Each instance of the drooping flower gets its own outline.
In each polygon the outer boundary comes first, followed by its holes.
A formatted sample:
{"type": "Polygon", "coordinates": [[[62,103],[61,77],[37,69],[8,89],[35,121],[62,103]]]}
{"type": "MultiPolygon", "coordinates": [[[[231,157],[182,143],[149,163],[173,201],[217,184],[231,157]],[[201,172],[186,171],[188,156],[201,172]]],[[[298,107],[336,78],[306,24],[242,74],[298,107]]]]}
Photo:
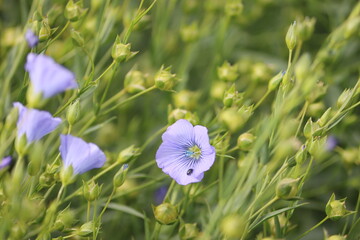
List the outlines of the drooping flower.
{"type": "Polygon", "coordinates": [[[43,98],[47,98],[51,97],[68,89],[73,89],[78,87],[75,77],[74,73],[69,70],[61,65],[56,63],[51,57],[41,54],[29,53],[27,56],[27,61],[25,65],[25,69],[29,72],[33,94],[41,94],[43,98]]]}
{"type": "Polygon", "coordinates": [[[0,169],[2,169],[10,165],[12,161],[12,160],[11,156],[6,156],[8,157],[5,157],[1,160],[0,165],[0,169]]]}
{"type": "Polygon", "coordinates": [[[106,160],[105,154],[100,150],[98,146],[92,143],[88,143],[81,139],[82,138],[75,137],[71,135],[60,135],[61,143],[59,148],[64,165],[66,167],[72,166],[74,174],[81,174],[90,170],[94,168],[99,168],[103,166],[106,160]]]}
{"type": "Polygon", "coordinates": [[[166,131],[162,136],[163,141],[156,153],[156,161],[159,168],[162,168],[163,172],[169,175],[179,184],[183,185],[187,185],[187,184],[201,181],[205,172],[211,167],[215,160],[215,148],[210,145],[207,128],[199,125],[193,126],[191,123],[184,119],[180,119],[172,125],[168,127],[166,131]]]}
{"type": "Polygon", "coordinates": [[[19,138],[26,134],[27,143],[29,144],[34,141],[36,141],[40,139],[44,136],[56,129],[56,128],[61,122],[61,118],[55,118],[48,112],[24,107],[21,103],[16,102],[12,105],[17,108],[19,113],[18,117],[17,126],[17,137],[19,138]]]}
{"type": "Polygon", "coordinates": [[[36,36],[34,32],[30,29],[28,29],[25,35],[25,38],[27,42],[29,47],[32,48],[36,46],[38,44],[39,40],[38,36],[36,36]]]}

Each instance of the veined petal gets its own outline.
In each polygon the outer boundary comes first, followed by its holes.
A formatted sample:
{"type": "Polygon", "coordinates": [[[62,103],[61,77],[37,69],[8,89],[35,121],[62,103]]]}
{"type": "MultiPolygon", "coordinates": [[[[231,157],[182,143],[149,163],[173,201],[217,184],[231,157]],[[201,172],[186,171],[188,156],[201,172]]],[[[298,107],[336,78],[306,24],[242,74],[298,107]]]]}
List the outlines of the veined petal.
{"type": "Polygon", "coordinates": [[[56,129],[61,122],[61,118],[53,118],[49,112],[36,110],[37,109],[29,109],[23,106],[21,103],[15,102],[14,107],[18,108],[19,114],[17,125],[18,131],[18,137],[20,137],[24,134],[26,134],[28,144],[29,143],[39,140],[44,136],[56,129]]]}
{"type": "Polygon", "coordinates": [[[81,139],[82,138],[75,137],[71,135],[61,135],[61,144],[59,149],[65,166],[66,167],[70,165],[72,166],[75,174],[81,174],[90,170],[94,168],[99,168],[103,166],[106,160],[106,156],[98,147],[98,146],[92,143],[88,143],[81,139]]]}
{"type": "Polygon", "coordinates": [[[176,121],[173,125],[169,126],[166,131],[162,136],[162,140],[165,142],[167,141],[177,143],[178,145],[185,146],[189,146],[193,143],[194,137],[194,131],[193,127],[191,123],[184,119],[179,119],[181,120],[176,121]]]}
{"type": "Polygon", "coordinates": [[[38,55],[34,53],[29,53],[27,57],[27,61],[25,65],[25,69],[29,72],[31,82],[35,93],[42,93],[43,97],[47,98],[51,97],[68,89],[73,89],[78,87],[78,86],[75,80],[75,75],[71,71],[59,64],[58,64],[50,57],[42,54],[38,55]]]}

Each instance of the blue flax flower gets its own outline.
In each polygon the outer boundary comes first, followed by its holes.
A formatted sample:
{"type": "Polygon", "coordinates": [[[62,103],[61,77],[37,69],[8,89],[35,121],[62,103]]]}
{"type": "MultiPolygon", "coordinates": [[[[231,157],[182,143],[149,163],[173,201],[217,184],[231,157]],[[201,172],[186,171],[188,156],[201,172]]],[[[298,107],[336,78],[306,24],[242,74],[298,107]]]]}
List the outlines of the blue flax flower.
{"type": "Polygon", "coordinates": [[[74,174],[81,174],[90,170],[94,168],[99,168],[103,166],[106,160],[105,154],[100,150],[98,146],[92,143],[88,143],[81,139],[82,138],[75,137],[71,135],[61,135],[61,143],[59,148],[63,162],[65,167],[69,167],[71,165],[73,168],[74,174]]]}
{"type": "Polygon", "coordinates": [[[78,87],[75,77],[74,73],[69,70],[61,65],[56,63],[51,57],[42,54],[38,55],[34,53],[29,53],[27,56],[27,60],[25,65],[25,69],[29,72],[32,88],[34,94],[41,94],[44,99],[49,98],[68,89],[73,89],[78,87]]]}
{"type": "Polygon", "coordinates": [[[162,168],[163,172],[169,175],[179,184],[184,185],[195,182],[201,181],[204,175],[204,171],[206,171],[211,167],[215,160],[215,148],[210,145],[207,128],[199,125],[194,126],[186,120],[180,119],[172,125],[168,127],[166,131],[162,136],[163,141],[156,153],[156,161],[159,168],[162,168]]]}
{"type": "Polygon", "coordinates": [[[27,143],[29,144],[34,141],[36,141],[40,139],[44,136],[56,129],[61,122],[61,118],[54,118],[50,113],[45,111],[41,111],[24,107],[21,103],[17,102],[13,104],[18,110],[19,114],[17,124],[17,137],[19,138],[26,134],[27,143]]]}
{"type": "Polygon", "coordinates": [[[5,157],[1,160],[0,165],[0,169],[2,169],[10,165],[12,161],[12,160],[11,156],[6,156],[8,157],[5,157]]]}
{"type": "Polygon", "coordinates": [[[31,29],[28,29],[25,35],[25,38],[27,42],[29,47],[32,48],[36,46],[38,44],[39,40],[38,35],[37,37],[31,29]]]}

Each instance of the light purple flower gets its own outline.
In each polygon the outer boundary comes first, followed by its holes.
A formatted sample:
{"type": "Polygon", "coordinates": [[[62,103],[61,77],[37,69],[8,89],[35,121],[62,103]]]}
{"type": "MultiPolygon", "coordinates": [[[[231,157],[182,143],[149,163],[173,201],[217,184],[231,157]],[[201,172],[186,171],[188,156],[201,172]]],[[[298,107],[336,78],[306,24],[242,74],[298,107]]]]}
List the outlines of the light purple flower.
{"type": "Polygon", "coordinates": [[[10,165],[12,161],[12,160],[11,156],[6,156],[8,157],[5,157],[1,160],[0,165],[0,169],[2,169],[10,165]]]}
{"type": "Polygon", "coordinates": [[[21,103],[16,102],[12,105],[18,109],[19,113],[17,124],[17,136],[22,137],[25,133],[27,140],[28,144],[32,142],[40,139],[44,136],[56,129],[61,122],[61,118],[54,118],[50,113],[45,111],[41,111],[24,107],[21,103]]]}
{"type": "Polygon", "coordinates": [[[194,126],[186,120],[180,119],[172,125],[168,127],[166,131],[162,136],[163,143],[160,146],[156,153],[156,161],[159,168],[162,168],[163,172],[169,175],[179,184],[183,185],[187,185],[187,184],[201,181],[204,175],[204,171],[207,171],[213,164],[215,160],[215,148],[210,145],[207,128],[199,125],[194,126]]]}
{"type": "Polygon", "coordinates": [[[38,35],[37,37],[31,29],[28,29],[25,35],[25,38],[27,42],[29,47],[32,48],[36,46],[38,44],[39,40],[38,35]]]}
{"type": "Polygon", "coordinates": [[[76,82],[74,73],[69,70],[61,65],[56,63],[51,57],[42,54],[38,55],[34,53],[29,53],[27,56],[27,61],[25,65],[25,69],[29,72],[31,83],[35,94],[42,94],[42,98],[47,98],[51,97],[68,89],[73,89],[78,87],[76,82]]]}
{"type": "Polygon", "coordinates": [[[103,166],[106,160],[105,154],[100,150],[98,146],[92,143],[88,143],[81,139],[82,138],[75,137],[71,135],[61,135],[61,144],[59,149],[62,157],[63,161],[65,167],[69,167],[71,165],[73,168],[74,174],[81,174],[90,170],[94,168],[99,168],[103,166]]]}

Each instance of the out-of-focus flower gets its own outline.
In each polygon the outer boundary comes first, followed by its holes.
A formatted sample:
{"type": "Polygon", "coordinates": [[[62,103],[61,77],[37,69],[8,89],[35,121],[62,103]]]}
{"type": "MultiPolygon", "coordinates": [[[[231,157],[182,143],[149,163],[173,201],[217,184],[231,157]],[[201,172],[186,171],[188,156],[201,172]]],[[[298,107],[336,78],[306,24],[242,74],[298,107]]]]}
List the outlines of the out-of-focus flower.
{"type": "Polygon", "coordinates": [[[63,160],[64,166],[67,167],[72,166],[74,174],[81,174],[90,170],[94,168],[99,168],[103,166],[106,160],[105,154],[100,150],[98,146],[92,143],[88,143],[81,139],[82,138],[75,137],[71,135],[61,135],[61,144],[59,149],[63,160]]]}
{"type": "Polygon", "coordinates": [[[21,103],[15,101],[14,107],[18,109],[19,114],[17,124],[17,137],[20,138],[25,134],[26,135],[27,145],[34,141],[36,141],[40,139],[44,136],[56,129],[56,128],[61,122],[61,118],[54,118],[49,112],[32,109],[24,107],[21,103]]]}
{"type": "Polygon", "coordinates": [[[0,169],[2,169],[10,165],[12,161],[12,160],[11,156],[6,156],[8,157],[5,157],[1,160],[0,165],[0,169]]]}
{"type": "Polygon", "coordinates": [[[25,38],[27,42],[29,47],[32,48],[36,46],[38,44],[39,40],[38,36],[36,35],[35,34],[31,29],[28,29],[25,35],[25,38]]]}
{"type": "Polygon", "coordinates": [[[178,184],[185,185],[192,183],[201,181],[205,172],[211,167],[215,160],[215,148],[210,145],[207,128],[199,125],[193,126],[191,123],[184,119],[180,119],[168,128],[162,136],[163,143],[160,146],[156,154],[156,160],[158,167],[162,168],[163,172],[171,176],[178,184]]]}
{"type": "Polygon", "coordinates": [[[168,190],[168,187],[166,186],[162,186],[156,190],[154,194],[154,200],[157,205],[162,203],[165,197],[168,190]]]}
{"type": "Polygon", "coordinates": [[[336,138],[334,136],[330,135],[327,139],[326,144],[326,149],[327,151],[331,151],[336,147],[338,142],[336,138]]]}
{"type": "Polygon", "coordinates": [[[33,53],[29,53],[27,57],[27,61],[25,65],[25,69],[29,73],[32,86],[32,90],[35,95],[41,94],[43,98],[49,98],[68,89],[73,89],[78,87],[75,77],[74,73],[69,70],[61,65],[56,63],[51,57],[42,54],[38,55],[33,53]]]}

